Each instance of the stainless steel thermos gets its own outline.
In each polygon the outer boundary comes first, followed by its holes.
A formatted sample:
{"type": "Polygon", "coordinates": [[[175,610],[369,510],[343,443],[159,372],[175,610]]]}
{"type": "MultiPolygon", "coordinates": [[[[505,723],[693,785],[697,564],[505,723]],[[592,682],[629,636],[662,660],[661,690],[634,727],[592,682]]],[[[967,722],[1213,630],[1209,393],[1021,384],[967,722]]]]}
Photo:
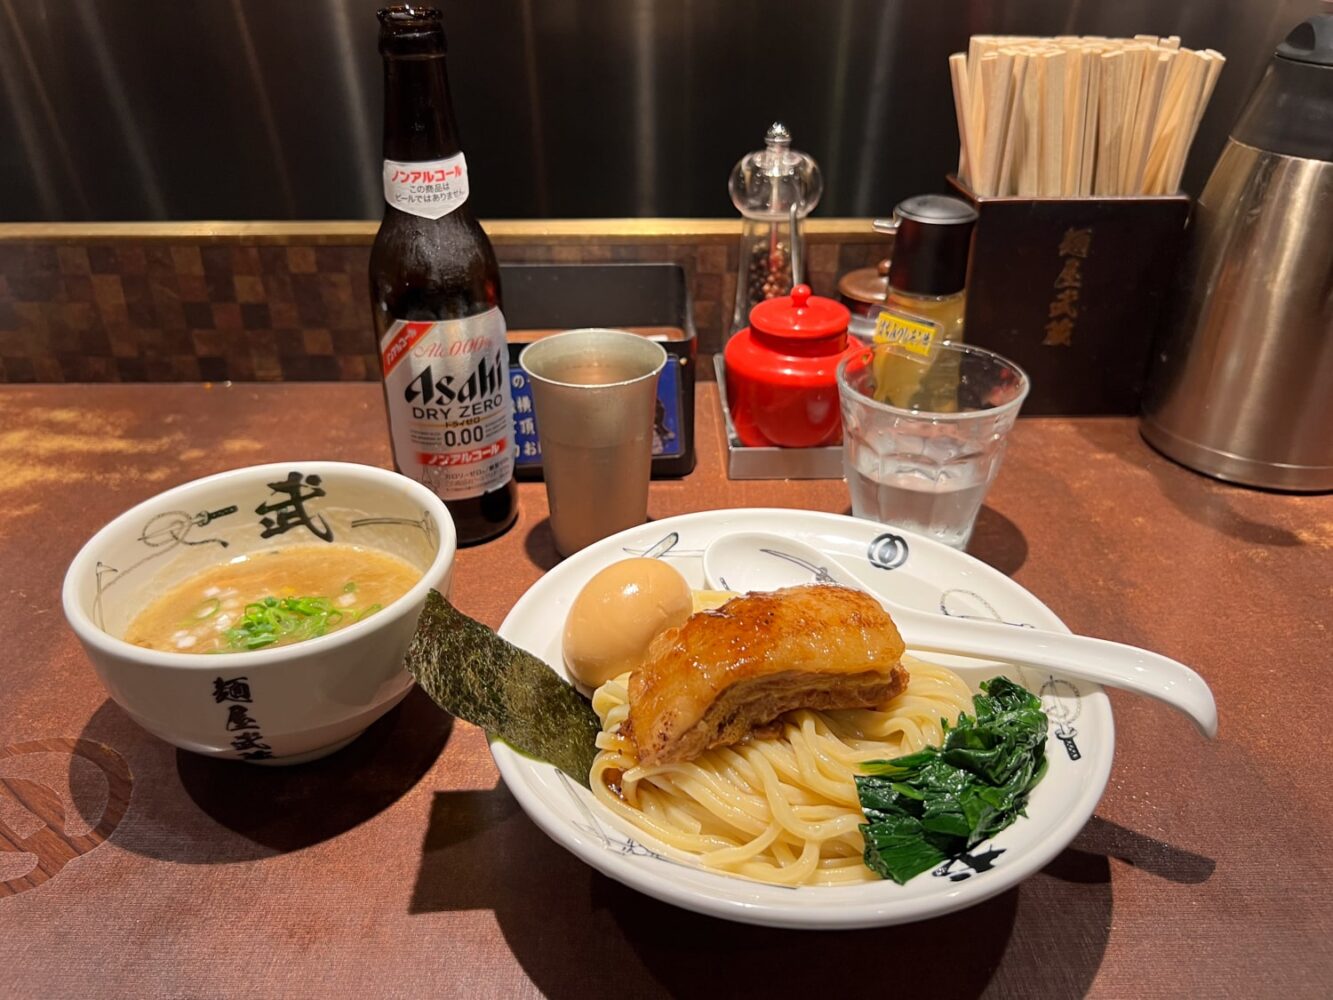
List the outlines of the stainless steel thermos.
{"type": "Polygon", "coordinates": [[[1333,15],[1321,15],[1300,24],[1278,48],[1267,71],[1237,123],[1197,205],[1190,248],[1155,352],[1141,431],[1152,445],[1182,464],[1215,477],[1249,485],[1297,491],[1333,490],[1333,15]]]}

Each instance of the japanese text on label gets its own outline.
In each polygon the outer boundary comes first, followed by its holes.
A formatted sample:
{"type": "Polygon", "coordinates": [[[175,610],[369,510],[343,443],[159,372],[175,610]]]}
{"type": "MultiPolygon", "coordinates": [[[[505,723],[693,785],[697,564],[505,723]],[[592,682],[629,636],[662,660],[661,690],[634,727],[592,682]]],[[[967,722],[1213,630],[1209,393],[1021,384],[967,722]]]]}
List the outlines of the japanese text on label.
{"type": "Polygon", "coordinates": [[[877,317],[874,338],[876,343],[888,345],[897,352],[931,361],[938,352],[942,337],[940,324],[911,317],[885,308],[877,317]]]}
{"type": "Polygon", "coordinates": [[[385,160],[383,167],[384,196],[387,203],[397,209],[423,218],[438,219],[454,211],[467,200],[469,192],[467,170],[464,155],[460,153],[446,159],[411,163],[385,160]]]}

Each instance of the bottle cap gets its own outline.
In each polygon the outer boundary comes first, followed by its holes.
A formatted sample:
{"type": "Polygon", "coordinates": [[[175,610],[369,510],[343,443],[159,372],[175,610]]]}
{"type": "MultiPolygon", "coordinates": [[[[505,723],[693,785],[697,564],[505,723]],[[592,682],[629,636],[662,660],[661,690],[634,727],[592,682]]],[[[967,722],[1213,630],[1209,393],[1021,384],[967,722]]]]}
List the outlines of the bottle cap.
{"type": "Polygon", "coordinates": [[[421,56],[443,56],[446,52],[446,41],[441,13],[437,8],[415,4],[398,4],[378,10],[377,17],[380,23],[379,48],[381,54],[400,57],[421,56]]]}
{"type": "Polygon", "coordinates": [[[1276,56],[1295,61],[1325,66],[1333,66],[1333,15],[1318,15],[1310,18],[1295,27],[1276,49],[1276,56]]]}
{"type": "Polygon", "coordinates": [[[975,209],[964,201],[950,196],[928,194],[909,198],[895,208],[896,236],[888,280],[891,289],[922,295],[949,295],[962,291],[965,287],[972,232],[978,215],[975,209]]]}
{"type": "Polygon", "coordinates": [[[1235,141],[1281,155],[1333,162],[1333,13],[1313,16],[1296,26],[1278,47],[1267,70],[1230,135],[1235,141]]]}
{"type": "Polygon", "coordinates": [[[750,313],[750,327],[763,333],[782,338],[808,340],[832,336],[846,331],[850,320],[850,311],[835,300],[813,295],[810,286],[802,284],[796,286],[788,296],[780,296],[757,304],[750,313]]]}
{"type": "Polygon", "coordinates": [[[816,206],[822,194],[823,182],[819,167],[812,157],[791,147],[791,133],[781,122],[773,122],[765,136],[765,148],[745,155],[734,166],[728,182],[730,196],[737,209],[747,218],[774,221],[787,221],[794,206],[798,218],[804,219],[816,206]]]}

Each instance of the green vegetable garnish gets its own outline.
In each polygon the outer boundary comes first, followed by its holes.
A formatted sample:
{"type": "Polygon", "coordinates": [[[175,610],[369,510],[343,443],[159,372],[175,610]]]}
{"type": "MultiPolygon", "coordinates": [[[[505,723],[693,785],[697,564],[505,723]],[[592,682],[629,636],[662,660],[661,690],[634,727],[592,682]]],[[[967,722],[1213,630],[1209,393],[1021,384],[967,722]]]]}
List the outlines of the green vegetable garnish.
{"type": "Polygon", "coordinates": [[[952,728],[946,722],[943,745],[887,761],[872,761],[861,765],[866,773],[855,778],[866,822],[860,828],[865,840],[865,864],[879,875],[902,884],[918,874],[963,854],[1007,827],[1024,812],[1029,793],[1046,773],[1045,747],[1048,723],[1039,699],[1020,686],[1002,677],[981,684],[984,694],[974,696],[975,718],[963,713],[952,728]]]}
{"type": "Polygon", "coordinates": [[[504,640],[490,629],[456,610],[435,591],[430,592],[406,659],[406,666],[429,696],[446,711],[480,727],[524,753],[551,763],[587,788],[600,723],[588,702],[538,658],[504,640]]]}
{"type": "Polygon", "coordinates": [[[335,607],[327,597],[303,597],[277,598],[271,596],[245,606],[242,617],[222,635],[230,650],[250,650],[262,648],[280,642],[295,642],[323,635],[340,624],[349,616],[355,622],[382,607],[376,603],[358,612],[356,608],[342,609],[335,607]]]}
{"type": "Polygon", "coordinates": [[[221,600],[214,598],[206,600],[193,613],[193,621],[202,621],[212,617],[217,614],[221,607],[221,600]]]}

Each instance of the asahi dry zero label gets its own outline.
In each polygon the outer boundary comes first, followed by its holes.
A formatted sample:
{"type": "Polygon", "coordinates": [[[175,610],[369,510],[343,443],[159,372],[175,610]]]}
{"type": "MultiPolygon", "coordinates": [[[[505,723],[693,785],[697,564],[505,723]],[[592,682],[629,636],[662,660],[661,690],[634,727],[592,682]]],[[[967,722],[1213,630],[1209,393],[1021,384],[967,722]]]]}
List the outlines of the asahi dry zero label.
{"type": "Polygon", "coordinates": [[[445,501],[470,498],[502,487],[511,478],[513,461],[513,426],[504,320],[499,309],[495,308],[461,320],[429,322],[394,321],[381,339],[380,346],[390,417],[391,436],[397,465],[402,472],[424,483],[445,501]]]}

